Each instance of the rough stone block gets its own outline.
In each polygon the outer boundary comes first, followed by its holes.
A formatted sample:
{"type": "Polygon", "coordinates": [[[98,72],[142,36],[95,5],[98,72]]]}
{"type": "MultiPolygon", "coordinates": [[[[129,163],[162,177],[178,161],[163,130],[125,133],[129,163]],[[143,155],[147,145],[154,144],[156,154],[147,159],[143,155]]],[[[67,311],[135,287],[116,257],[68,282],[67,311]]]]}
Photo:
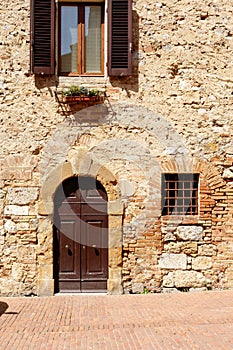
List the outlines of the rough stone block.
{"type": "Polygon", "coordinates": [[[27,222],[18,222],[16,225],[17,232],[18,231],[29,231],[30,229],[30,224],[27,222]]]}
{"type": "Polygon", "coordinates": [[[187,241],[187,240],[192,241],[197,241],[202,240],[203,236],[203,228],[200,226],[179,226],[177,229],[177,236],[179,239],[187,241]]]}
{"type": "Polygon", "coordinates": [[[22,265],[20,263],[14,262],[12,266],[12,271],[11,276],[14,281],[20,281],[22,278],[23,274],[22,265]]]}
{"type": "Polygon", "coordinates": [[[164,249],[166,252],[171,253],[179,254],[181,250],[181,247],[179,242],[170,242],[169,244],[165,244],[164,249]]]}
{"type": "Polygon", "coordinates": [[[3,236],[5,233],[4,227],[1,223],[0,228],[0,236],[3,236]]]}
{"type": "Polygon", "coordinates": [[[22,214],[22,216],[30,214],[29,213],[29,207],[27,206],[10,205],[9,206],[8,204],[5,208],[4,213],[6,216],[11,215],[17,215],[21,216],[22,214]]]}
{"type": "Polygon", "coordinates": [[[124,198],[125,195],[127,197],[132,196],[135,192],[135,188],[134,184],[125,179],[123,179],[119,181],[119,186],[121,193],[121,194],[124,198]]]}
{"type": "Polygon", "coordinates": [[[28,245],[19,246],[18,249],[18,262],[23,263],[28,263],[28,262],[36,264],[36,247],[32,245],[26,244],[28,245]]]}
{"type": "Polygon", "coordinates": [[[52,279],[39,279],[38,282],[38,295],[42,297],[43,296],[53,296],[54,294],[54,280],[52,279]]]}
{"type": "Polygon", "coordinates": [[[17,230],[17,225],[11,220],[6,220],[4,227],[5,231],[11,233],[15,233],[17,230]]]}
{"type": "Polygon", "coordinates": [[[164,239],[165,242],[170,241],[176,241],[176,237],[173,233],[169,232],[165,234],[164,239]]]}
{"type": "Polygon", "coordinates": [[[109,279],[107,283],[108,293],[111,295],[116,295],[123,294],[123,288],[121,284],[121,281],[118,279],[109,279]]]}
{"type": "Polygon", "coordinates": [[[198,247],[198,255],[213,256],[215,256],[217,253],[217,249],[216,245],[210,244],[203,244],[198,247]]]}
{"type": "Polygon", "coordinates": [[[113,229],[114,228],[109,228],[109,248],[117,248],[122,247],[122,240],[123,240],[122,236],[122,232],[121,230],[117,228],[113,229]]]}
{"type": "Polygon", "coordinates": [[[144,287],[143,283],[132,283],[132,290],[133,294],[139,294],[143,293],[144,289],[144,287]]]}
{"type": "Polygon", "coordinates": [[[208,290],[207,287],[200,287],[196,288],[191,288],[190,287],[189,292],[197,292],[204,291],[208,290]]]}
{"type": "Polygon", "coordinates": [[[186,269],[187,261],[187,256],[184,254],[163,253],[160,259],[159,260],[159,266],[160,268],[169,269],[186,269]]]}
{"type": "Polygon", "coordinates": [[[2,216],[4,210],[4,206],[5,204],[3,200],[0,200],[0,216],[2,216]]]}
{"type": "Polygon", "coordinates": [[[199,257],[193,258],[192,259],[192,268],[195,270],[203,270],[210,269],[212,266],[212,262],[211,257],[197,256],[199,257]]]}
{"type": "Polygon", "coordinates": [[[41,215],[52,215],[53,213],[54,206],[53,205],[52,201],[47,201],[40,199],[38,203],[38,213],[41,215]]]}
{"type": "Polygon", "coordinates": [[[233,169],[231,168],[227,169],[225,169],[223,173],[223,178],[225,178],[232,179],[233,177],[233,169]]]}
{"type": "Polygon", "coordinates": [[[115,267],[120,265],[122,261],[122,249],[117,247],[118,248],[110,248],[109,251],[109,266],[114,267],[115,267]]]}
{"type": "Polygon", "coordinates": [[[35,201],[38,197],[38,188],[34,187],[17,187],[15,188],[9,188],[7,192],[6,200],[6,204],[26,205],[27,204],[32,203],[36,202],[35,201]]]}
{"type": "Polygon", "coordinates": [[[108,202],[108,214],[119,215],[119,216],[123,214],[124,207],[123,203],[122,203],[118,200],[116,201],[114,201],[108,202]]]}
{"type": "Polygon", "coordinates": [[[65,179],[73,175],[73,172],[71,163],[67,161],[65,161],[62,165],[61,169],[62,175],[62,179],[65,179]]]}
{"type": "Polygon", "coordinates": [[[121,280],[122,276],[122,268],[120,267],[116,267],[112,268],[109,268],[109,279],[117,279],[121,280]]]}
{"type": "Polygon", "coordinates": [[[206,279],[201,272],[193,271],[192,270],[186,271],[179,270],[174,272],[173,272],[175,280],[175,287],[179,288],[188,287],[202,287],[206,285],[206,279]]]}
{"type": "Polygon", "coordinates": [[[185,243],[181,243],[181,252],[182,252],[188,255],[192,254],[196,254],[198,250],[197,243],[198,242],[183,242],[185,243]]]}
{"type": "Polygon", "coordinates": [[[162,283],[164,287],[174,287],[175,283],[175,277],[173,272],[169,272],[168,274],[163,277],[163,283],[162,283]]]}
{"type": "Polygon", "coordinates": [[[5,198],[5,195],[6,191],[2,190],[0,190],[0,198],[1,200],[5,198]]]}

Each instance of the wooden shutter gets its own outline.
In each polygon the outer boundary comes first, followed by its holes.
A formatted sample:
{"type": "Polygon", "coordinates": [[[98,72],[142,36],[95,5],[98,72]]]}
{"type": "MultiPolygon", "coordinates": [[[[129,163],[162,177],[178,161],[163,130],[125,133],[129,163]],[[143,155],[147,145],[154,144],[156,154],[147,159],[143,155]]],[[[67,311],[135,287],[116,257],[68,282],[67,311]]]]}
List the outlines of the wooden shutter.
{"type": "Polygon", "coordinates": [[[37,74],[54,74],[54,39],[55,11],[54,0],[31,0],[31,55],[30,59],[31,67],[31,72],[37,74]]]}
{"type": "Polygon", "coordinates": [[[132,47],[132,0],[108,0],[108,74],[111,76],[124,76],[132,74],[132,59],[131,55],[132,47]]]}

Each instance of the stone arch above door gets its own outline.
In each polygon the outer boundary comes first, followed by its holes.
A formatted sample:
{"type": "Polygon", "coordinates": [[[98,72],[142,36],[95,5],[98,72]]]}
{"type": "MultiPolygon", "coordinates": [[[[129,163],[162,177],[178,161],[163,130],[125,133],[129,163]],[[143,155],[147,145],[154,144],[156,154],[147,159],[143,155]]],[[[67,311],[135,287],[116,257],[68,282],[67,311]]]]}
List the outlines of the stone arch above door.
{"type": "MultiPolygon", "coordinates": [[[[56,190],[61,183],[69,177],[82,175],[93,176],[103,185],[106,190],[109,201],[107,209],[109,229],[109,238],[108,247],[109,251],[108,258],[108,274],[107,289],[109,294],[123,294],[122,281],[122,225],[123,205],[121,201],[120,194],[117,188],[117,181],[115,177],[106,167],[100,166],[93,160],[85,173],[78,174],[76,169],[71,165],[75,163],[74,158],[72,163],[68,160],[56,167],[48,176],[44,182],[40,192],[39,213],[41,217],[39,221],[38,242],[38,295],[54,295],[53,258],[53,216],[54,206],[53,201],[56,190]]],[[[76,164],[80,162],[80,154],[77,154],[76,164]]]]}

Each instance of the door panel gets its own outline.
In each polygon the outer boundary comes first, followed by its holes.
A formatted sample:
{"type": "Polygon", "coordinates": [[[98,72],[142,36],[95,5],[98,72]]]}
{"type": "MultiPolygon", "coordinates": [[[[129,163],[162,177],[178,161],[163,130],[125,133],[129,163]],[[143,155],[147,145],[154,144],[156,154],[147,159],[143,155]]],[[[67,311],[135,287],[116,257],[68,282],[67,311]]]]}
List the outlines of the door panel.
{"type": "Polygon", "coordinates": [[[59,216],[60,215],[76,215],[80,213],[81,204],[78,201],[77,203],[77,198],[66,198],[61,204],[58,209],[59,216]]]}
{"type": "Polygon", "coordinates": [[[82,202],[82,207],[81,211],[82,215],[88,214],[89,215],[106,215],[107,208],[106,207],[106,203],[102,202],[104,203],[99,202],[101,203],[92,202],[94,203],[87,203],[89,204],[83,203],[82,202]]]}
{"type": "Polygon", "coordinates": [[[107,237],[106,216],[83,216],[83,224],[82,222],[83,229],[82,233],[85,238],[85,246],[82,252],[82,267],[81,272],[83,281],[85,280],[106,279],[107,277],[107,237]]]}
{"type": "Polygon", "coordinates": [[[75,243],[74,239],[71,239],[62,232],[70,230],[69,232],[73,234],[74,237],[75,229],[75,222],[67,222],[63,221],[61,222],[60,241],[60,252],[61,258],[60,269],[60,273],[67,272],[71,272],[69,273],[75,272],[76,265],[75,262],[75,252],[76,254],[75,247],[75,243]]]}
{"type": "Polygon", "coordinates": [[[79,225],[79,220],[74,216],[71,218],[62,216],[60,223],[60,228],[58,232],[59,246],[59,272],[58,277],[60,282],[58,283],[60,291],[68,291],[80,290],[80,253],[79,255],[80,247],[80,230],[78,229],[79,225]]]}
{"type": "Polygon", "coordinates": [[[101,185],[97,186],[94,179],[87,178],[87,182],[83,177],[80,182],[75,178],[67,180],[67,187],[59,189],[60,201],[59,196],[55,197],[55,214],[56,238],[59,243],[53,246],[58,248],[59,252],[54,251],[54,256],[57,256],[58,273],[57,274],[57,284],[60,292],[105,291],[107,288],[108,266],[108,223],[106,194],[101,185]],[[78,188],[81,184],[83,189],[78,188]]]}

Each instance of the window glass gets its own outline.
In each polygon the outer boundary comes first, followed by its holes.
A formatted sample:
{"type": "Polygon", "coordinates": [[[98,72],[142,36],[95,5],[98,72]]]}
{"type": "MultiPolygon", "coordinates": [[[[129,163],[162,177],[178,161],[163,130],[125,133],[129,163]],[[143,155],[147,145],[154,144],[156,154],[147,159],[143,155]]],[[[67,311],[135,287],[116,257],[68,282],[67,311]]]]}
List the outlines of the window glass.
{"type": "Polygon", "coordinates": [[[62,6],[61,11],[61,72],[77,72],[77,61],[78,39],[78,6],[62,6]]]}
{"type": "Polygon", "coordinates": [[[59,13],[60,23],[59,38],[60,46],[59,53],[59,72],[64,75],[83,75],[87,74],[91,75],[99,75],[103,74],[103,58],[104,54],[103,49],[103,4],[96,4],[72,3],[66,4],[60,3],[59,7],[60,11],[59,13]]]}
{"type": "Polygon", "coordinates": [[[85,6],[85,72],[88,73],[96,72],[97,73],[101,73],[102,68],[101,67],[101,49],[102,51],[101,44],[101,6],[85,6]]]}

